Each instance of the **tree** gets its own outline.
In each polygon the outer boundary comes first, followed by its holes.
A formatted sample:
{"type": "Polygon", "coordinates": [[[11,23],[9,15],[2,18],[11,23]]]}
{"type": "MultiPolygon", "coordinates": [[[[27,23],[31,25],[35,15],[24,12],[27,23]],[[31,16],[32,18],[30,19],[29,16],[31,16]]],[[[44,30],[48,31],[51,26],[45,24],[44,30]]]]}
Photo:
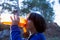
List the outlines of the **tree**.
{"type": "Polygon", "coordinates": [[[60,0],[59,0],[59,4],[60,4],[60,0]]]}
{"type": "MultiPolygon", "coordinates": [[[[21,10],[20,9],[18,5],[18,1],[14,0],[6,0],[8,1],[5,0],[4,1],[4,2],[0,4],[1,7],[2,5],[2,9],[1,12],[4,12],[2,11],[7,9],[9,11],[13,11],[14,9],[21,10]],[[11,8],[15,8],[13,9],[11,8]]],[[[3,1],[3,0],[2,0],[2,1],[3,1]]]]}
{"type": "Polygon", "coordinates": [[[25,0],[22,2],[23,4],[21,11],[24,13],[28,13],[32,10],[35,11],[37,11],[41,12],[42,16],[48,21],[46,22],[53,22],[54,16],[53,8],[52,8],[50,3],[48,2],[50,1],[42,0],[25,0]]]}

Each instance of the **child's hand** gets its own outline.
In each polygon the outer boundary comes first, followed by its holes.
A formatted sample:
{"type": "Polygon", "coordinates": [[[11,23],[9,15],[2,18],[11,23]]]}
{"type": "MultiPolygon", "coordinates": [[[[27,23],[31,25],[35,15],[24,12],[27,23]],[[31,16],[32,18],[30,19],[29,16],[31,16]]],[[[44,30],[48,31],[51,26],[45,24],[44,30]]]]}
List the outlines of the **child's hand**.
{"type": "Polygon", "coordinates": [[[12,25],[18,25],[20,20],[18,16],[16,15],[15,14],[12,18],[12,16],[10,17],[12,21],[12,25]]]}

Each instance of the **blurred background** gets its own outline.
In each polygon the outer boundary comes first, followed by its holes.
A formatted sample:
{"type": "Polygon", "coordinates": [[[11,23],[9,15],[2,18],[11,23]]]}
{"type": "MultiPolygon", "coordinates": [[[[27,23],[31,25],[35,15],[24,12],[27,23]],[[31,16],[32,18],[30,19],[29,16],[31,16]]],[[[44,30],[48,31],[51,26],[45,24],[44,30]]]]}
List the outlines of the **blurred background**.
{"type": "Polygon", "coordinates": [[[60,40],[60,0],[0,0],[0,40],[10,40],[10,29],[9,25],[5,25],[1,23],[1,17],[5,18],[3,17],[9,17],[10,15],[10,13],[11,15],[13,10],[18,10],[19,14],[19,16],[21,16],[25,18],[26,18],[26,16],[29,12],[34,11],[39,11],[40,13],[45,19],[47,23],[47,29],[45,33],[46,37],[47,40],[60,40]]]}

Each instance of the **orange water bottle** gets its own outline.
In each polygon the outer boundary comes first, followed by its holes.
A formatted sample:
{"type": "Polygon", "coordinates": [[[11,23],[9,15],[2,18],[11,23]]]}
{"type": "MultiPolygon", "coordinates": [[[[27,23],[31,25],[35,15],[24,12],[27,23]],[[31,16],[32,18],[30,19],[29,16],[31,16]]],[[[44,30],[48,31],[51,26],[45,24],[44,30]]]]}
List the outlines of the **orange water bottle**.
{"type": "MultiPolygon", "coordinates": [[[[27,33],[26,26],[27,20],[25,18],[21,17],[20,16],[20,21],[18,25],[20,26],[18,27],[22,27],[25,34],[26,31],[27,33]]],[[[9,25],[13,24],[12,23],[10,17],[11,16],[7,17],[4,17],[6,18],[2,17],[0,19],[2,24],[9,25]]]]}

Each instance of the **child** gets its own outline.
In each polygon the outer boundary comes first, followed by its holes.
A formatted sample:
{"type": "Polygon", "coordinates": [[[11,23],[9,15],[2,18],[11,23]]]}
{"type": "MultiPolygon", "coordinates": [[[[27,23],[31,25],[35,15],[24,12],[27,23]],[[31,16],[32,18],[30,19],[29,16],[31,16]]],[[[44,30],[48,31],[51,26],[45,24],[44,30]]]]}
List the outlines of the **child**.
{"type": "MultiPolygon", "coordinates": [[[[30,13],[29,17],[27,19],[28,21],[26,29],[27,27],[27,31],[28,29],[31,33],[31,34],[28,40],[46,40],[44,35],[43,32],[45,32],[46,27],[46,23],[44,19],[40,14],[34,13],[30,13]]],[[[18,26],[19,20],[19,19],[16,15],[16,19],[13,20],[11,17],[12,21],[12,23],[11,30],[12,30],[11,35],[12,40],[22,40],[22,37],[20,36],[21,32],[18,26]],[[16,22],[15,23],[15,21],[16,21],[16,22]]],[[[15,18],[15,17],[14,16],[14,18],[15,18]]]]}
{"type": "Polygon", "coordinates": [[[31,13],[28,18],[27,29],[27,30],[31,31],[31,35],[32,34],[29,38],[29,40],[46,40],[44,35],[43,32],[45,32],[46,28],[46,23],[43,17],[39,14],[35,13],[31,13]]]}

